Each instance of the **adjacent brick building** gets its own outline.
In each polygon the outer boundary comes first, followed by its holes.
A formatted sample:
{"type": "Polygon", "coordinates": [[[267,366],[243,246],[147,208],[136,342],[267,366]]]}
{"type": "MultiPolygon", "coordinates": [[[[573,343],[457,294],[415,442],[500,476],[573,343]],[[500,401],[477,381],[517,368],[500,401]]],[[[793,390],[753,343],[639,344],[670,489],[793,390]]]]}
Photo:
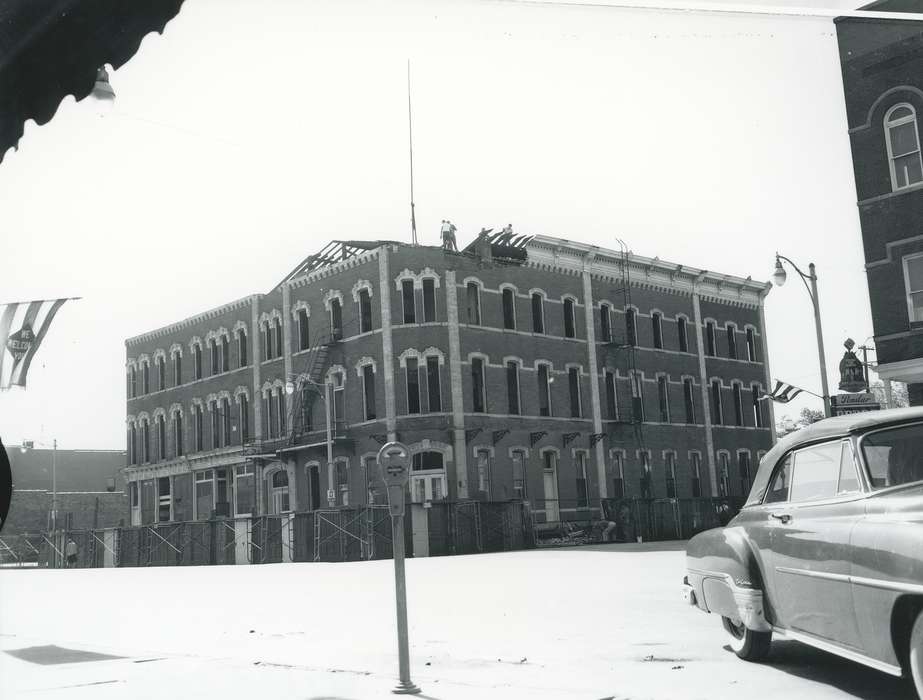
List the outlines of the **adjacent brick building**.
{"type": "Polygon", "coordinates": [[[300,265],[269,293],[249,296],[127,341],[128,482],[134,523],[273,513],[382,502],[385,494],[373,462],[381,444],[394,438],[408,444],[414,456],[409,496],[414,502],[524,499],[546,520],[595,517],[601,498],[687,498],[745,494],[759,458],[772,444],[771,402],[757,400],[769,378],[763,317],[764,283],[545,236],[480,240],[461,253],[394,242],[335,242],[300,265]],[[326,412],[330,413],[329,465],[326,412]]]}
{"type": "MultiPolygon", "coordinates": [[[[877,371],[889,392],[891,379],[908,383],[910,402],[915,405],[923,404],[923,224],[923,162],[920,150],[920,116],[923,112],[923,22],[902,20],[850,17],[836,19],[848,124],[853,161],[878,362],[877,371]]],[[[881,0],[862,9],[895,12],[920,12],[917,0],[881,0]]]]}

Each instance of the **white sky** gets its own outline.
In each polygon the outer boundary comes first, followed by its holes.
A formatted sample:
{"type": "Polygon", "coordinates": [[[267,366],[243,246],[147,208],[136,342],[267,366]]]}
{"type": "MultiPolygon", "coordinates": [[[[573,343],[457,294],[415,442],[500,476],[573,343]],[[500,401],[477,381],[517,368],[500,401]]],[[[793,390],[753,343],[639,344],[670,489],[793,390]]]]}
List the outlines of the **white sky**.
{"type": "MultiPolygon", "coordinates": [[[[244,2],[189,0],[162,35],[147,36],[137,56],[110,77],[117,96],[113,111],[100,118],[93,102],[66,99],[49,125],[28,125],[18,152],[10,152],[0,166],[0,221],[6,253],[0,301],[80,295],[62,308],[30,371],[28,389],[0,394],[0,434],[6,444],[56,437],[63,448],[124,448],[124,339],[271,286],[300,260],[332,238],[409,238],[406,60],[412,59],[417,223],[422,242],[436,245],[440,219],[452,218],[464,244],[481,228],[513,223],[518,232],[548,234],[604,246],[622,236],[638,254],[768,281],[777,249],[802,264],[817,262],[832,391],[845,337],[861,341],[872,335],[834,25],[829,18],[656,11],[509,2],[244,2]]],[[[786,286],[769,294],[767,316],[772,375],[820,393],[811,302],[793,273],[786,286]]],[[[849,10],[857,2],[767,0],[750,4],[849,10]]]]}

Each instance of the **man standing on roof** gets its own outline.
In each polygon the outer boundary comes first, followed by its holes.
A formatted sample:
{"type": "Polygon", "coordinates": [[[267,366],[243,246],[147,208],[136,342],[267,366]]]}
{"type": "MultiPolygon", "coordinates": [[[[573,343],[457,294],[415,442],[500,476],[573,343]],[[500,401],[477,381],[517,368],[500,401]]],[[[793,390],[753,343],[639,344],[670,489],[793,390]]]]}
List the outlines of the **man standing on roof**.
{"type": "Polygon", "coordinates": [[[507,224],[502,230],[502,232],[503,236],[507,238],[512,236],[513,232],[513,228],[511,223],[507,224]]]}
{"type": "Polygon", "coordinates": [[[457,253],[457,248],[455,236],[456,227],[448,220],[443,220],[441,230],[442,246],[444,250],[450,250],[457,253]]]}

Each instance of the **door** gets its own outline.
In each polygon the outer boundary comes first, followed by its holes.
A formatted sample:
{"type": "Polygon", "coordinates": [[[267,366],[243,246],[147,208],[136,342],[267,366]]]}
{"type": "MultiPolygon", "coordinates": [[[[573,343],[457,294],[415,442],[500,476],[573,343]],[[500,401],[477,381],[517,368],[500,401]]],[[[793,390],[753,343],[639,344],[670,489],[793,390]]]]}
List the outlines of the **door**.
{"type": "Polygon", "coordinates": [[[555,453],[548,451],[543,454],[544,463],[543,476],[546,522],[556,522],[560,521],[560,512],[558,498],[556,458],[555,453]]]}
{"type": "Polygon", "coordinates": [[[794,453],[787,500],[773,507],[769,513],[777,620],[785,627],[857,649],[861,649],[851,585],[848,578],[851,572],[850,536],[859,521],[864,517],[866,504],[857,474],[850,443],[844,439],[799,450],[794,453]]]}

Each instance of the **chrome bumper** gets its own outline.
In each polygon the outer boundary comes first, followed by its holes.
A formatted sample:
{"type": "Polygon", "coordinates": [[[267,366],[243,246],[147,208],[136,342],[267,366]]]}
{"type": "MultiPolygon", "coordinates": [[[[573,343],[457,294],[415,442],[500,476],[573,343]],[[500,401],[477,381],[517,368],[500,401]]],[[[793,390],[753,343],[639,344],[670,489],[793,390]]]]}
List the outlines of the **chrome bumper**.
{"type": "Polygon", "coordinates": [[[696,594],[693,586],[685,582],[682,587],[682,593],[681,593],[683,601],[689,605],[693,606],[697,606],[696,594]]]}

